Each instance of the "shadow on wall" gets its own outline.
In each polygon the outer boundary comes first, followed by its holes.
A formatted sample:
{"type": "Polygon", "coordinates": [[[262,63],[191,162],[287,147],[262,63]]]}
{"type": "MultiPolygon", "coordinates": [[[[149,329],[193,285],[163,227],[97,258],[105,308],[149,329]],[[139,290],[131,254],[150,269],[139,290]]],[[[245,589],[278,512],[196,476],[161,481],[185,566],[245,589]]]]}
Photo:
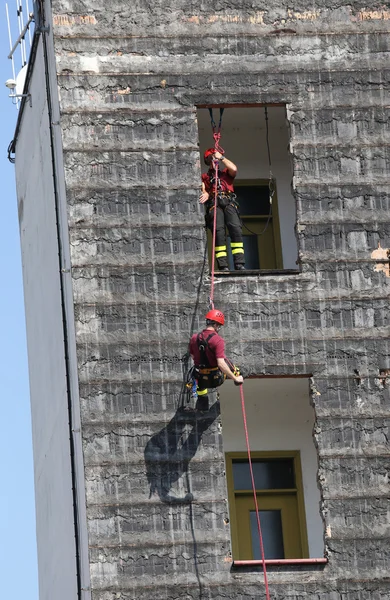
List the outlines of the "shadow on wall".
{"type": "Polygon", "coordinates": [[[172,493],[172,488],[183,476],[187,475],[189,463],[196,453],[203,434],[211,425],[220,414],[220,404],[217,400],[207,412],[187,411],[180,406],[171,420],[161,431],[152,436],[145,448],[144,454],[148,481],[150,486],[150,493],[149,498],[156,492],[162,502],[171,503],[189,503],[194,499],[191,492],[188,477],[185,477],[185,488],[181,497],[172,493]]]}

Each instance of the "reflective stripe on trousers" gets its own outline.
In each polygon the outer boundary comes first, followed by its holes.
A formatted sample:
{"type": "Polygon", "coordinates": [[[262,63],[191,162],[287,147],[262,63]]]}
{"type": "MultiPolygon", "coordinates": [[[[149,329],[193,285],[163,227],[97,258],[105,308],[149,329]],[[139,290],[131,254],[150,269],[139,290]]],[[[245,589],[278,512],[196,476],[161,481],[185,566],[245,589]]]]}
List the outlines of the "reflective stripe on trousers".
{"type": "Polygon", "coordinates": [[[199,396],[203,396],[208,394],[208,389],[207,388],[200,390],[198,388],[197,392],[198,397],[199,396]]]}
{"type": "Polygon", "coordinates": [[[215,256],[217,259],[223,257],[227,257],[227,246],[225,245],[223,246],[216,246],[215,249],[215,256]]]}
{"type": "Polygon", "coordinates": [[[245,253],[244,252],[244,246],[243,242],[231,242],[231,247],[232,255],[241,254],[245,253]]]}

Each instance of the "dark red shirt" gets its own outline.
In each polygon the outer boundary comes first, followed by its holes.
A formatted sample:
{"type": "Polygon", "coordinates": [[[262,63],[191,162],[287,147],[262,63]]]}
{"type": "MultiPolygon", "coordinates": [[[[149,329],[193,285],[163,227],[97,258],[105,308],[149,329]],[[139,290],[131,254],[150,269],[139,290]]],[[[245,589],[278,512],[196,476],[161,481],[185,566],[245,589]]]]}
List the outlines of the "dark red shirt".
{"type": "MultiPolygon", "coordinates": [[[[212,330],[208,330],[204,329],[201,333],[206,340],[212,333],[212,337],[208,341],[208,348],[206,348],[206,354],[210,367],[217,367],[217,358],[225,358],[225,344],[223,338],[212,330]]],[[[196,366],[200,366],[200,354],[197,342],[197,338],[198,334],[194,334],[191,338],[189,346],[189,350],[196,366]]]]}
{"type": "MultiPolygon", "coordinates": [[[[220,182],[221,190],[226,191],[234,192],[233,184],[235,176],[231,176],[227,168],[221,171],[218,171],[218,174],[220,182]]],[[[214,172],[213,168],[207,172],[202,174],[202,181],[205,185],[206,192],[210,194],[214,191],[213,187],[210,181],[210,177],[214,172]]]]}

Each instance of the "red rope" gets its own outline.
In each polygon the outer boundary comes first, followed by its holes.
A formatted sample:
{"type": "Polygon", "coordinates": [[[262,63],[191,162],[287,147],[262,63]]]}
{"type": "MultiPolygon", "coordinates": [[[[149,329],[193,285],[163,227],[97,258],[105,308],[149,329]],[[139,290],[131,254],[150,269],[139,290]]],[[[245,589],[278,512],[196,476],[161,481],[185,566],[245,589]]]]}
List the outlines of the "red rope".
{"type": "Polygon", "coordinates": [[[221,153],[222,154],[224,154],[224,150],[223,149],[220,145],[219,143],[221,135],[220,132],[215,132],[213,133],[214,143],[215,141],[214,145],[215,151],[217,151],[221,153]]]}
{"type": "MultiPolygon", "coordinates": [[[[261,527],[254,476],[253,472],[249,439],[244,398],[243,385],[240,385],[240,394],[245,433],[248,457],[254,500],[261,555],[266,597],[266,600],[270,600],[267,573],[266,569],[264,548],[261,527]]],[[[214,293],[215,263],[216,219],[217,221],[218,187],[218,160],[214,160],[213,165],[215,172],[214,208],[213,229],[212,260],[211,281],[210,300],[211,308],[214,309],[214,301],[213,303],[214,293]]],[[[221,135],[220,131],[216,131],[213,125],[214,151],[224,154],[224,151],[219,143],[221,135]]]]}
{"type": "Polygon", "coordinates": [[[252,465],[251,454],[249,440],[244,396],[243,385],[240,385],[240,395],[246,442],[248,457],[249,466],[255,505],[257,525],[259,537],[259,541],[261,554],[262,565],[264,577],[266,600],[270,600],[267,574],[263,541],[258,505],[257,498],[255,482],[252,465]]]}
{"type": "MultiPolygon", "coordinates": [[[[217,210],[218,200],[218,160],[214,160],[213,165],[215,172],[214,200],[213,230],[212,243],[212,261],[211,280],[210,301],[211,309],[214,309],[214,289],[215,267],[215,257],[216,235],[217,210]]],[[[224,152],[219,143],[221,135],[220,132],[213,132],[214,142],[214,151],[223,154],[224,152]]]]}

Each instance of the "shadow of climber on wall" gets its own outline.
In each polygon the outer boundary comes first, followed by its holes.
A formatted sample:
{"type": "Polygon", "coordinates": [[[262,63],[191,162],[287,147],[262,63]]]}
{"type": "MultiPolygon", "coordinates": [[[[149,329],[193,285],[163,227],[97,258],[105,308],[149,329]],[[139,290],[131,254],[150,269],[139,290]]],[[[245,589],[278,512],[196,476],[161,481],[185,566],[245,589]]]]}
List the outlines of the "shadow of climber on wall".
{"type": "Polygon", "coordinates": [[[217,400],[207,412],[201,414],[194,412],[187,412],[179,408],[169,423],[160,431],[151,437],[145,448],[144,454],[147,476],[150,487],[149,499],[156,492],[162,502],[171,503],[189,503],[194,499],[190,491],[188,477],[185,481],[186,492],[180,498],[171,492],[173,486],[181,478],[188,473],[188,467],[191,460],[197,452],[203,433],[211,426],[220,413],[220,404],[217,400]]]}

